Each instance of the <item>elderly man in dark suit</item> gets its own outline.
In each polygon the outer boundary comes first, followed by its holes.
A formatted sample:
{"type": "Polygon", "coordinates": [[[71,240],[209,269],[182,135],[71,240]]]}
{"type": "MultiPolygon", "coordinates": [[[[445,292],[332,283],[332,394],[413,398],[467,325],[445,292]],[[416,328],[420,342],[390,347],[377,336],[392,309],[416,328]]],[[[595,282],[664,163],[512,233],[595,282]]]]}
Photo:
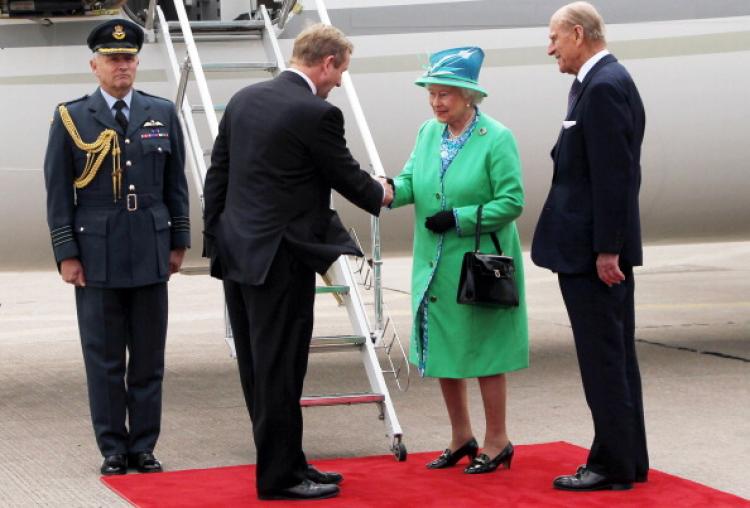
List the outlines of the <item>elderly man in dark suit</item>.
{"type": "Polygon", "coordinates": [[[141,27],[125,19],[113,19],[95,27],[86,41],[94,54],[89,64],[100,85],[92,95],[59,105],[54,114],[44,166],[47,195],[47,214],[54,254],[64,281],[74,285],[92,419],[98,446],[105,459],[100,472],[105,475],[126,474],[128,466],[143,472],[161,472],[161,463],[152,455],[160,430],[164,354],[167,323],[167,279],[179,269],[190,241],[188,189],[184,171],[184,144],[173,102],[133,89],[143,35],[141,27]]]}
{"type": "Polygon", "coordinates": [[[392,187],[362,171],[346,146],[342,111],[324,100],[340,80],[349,63],[352,45],[337,28],[316,24],[299,35],[294,44],[291,68],[272,80],[246,87],[231,99],[220,124],[205,185],[205,237],[204,254],[211,258],[212,275],[222,279],[235,342],[242,388],[252,422],[257,454],[257,495],[262,499],[313,499],[337,496],[341,474],[319,472],[308,464],[302,449],[302,418],[300,404],[312,330],[316,272],[324,273],[335,259],[342,254],[361,254],[330,206],[332,188],[359,207],[375,215],[392,200],[392,187]]]}
{"type": "Polygon", "coordinates": [[[538,265],[556,272],[573,331],[585,395],[593,417],[595,435],[586,464],[574,474],[555,478],[554,488],[578,491],[631,488],[634,481],[647,481],[648,463],[640,376],[634,342],[634,292],[633,267],[642,264],[638,196],[641,178],[640,158],[646,115],[637,89],[629,73],[606,49],[603,20],[590,3],[574,2],[563,7],[551,17],[548,54],[556,58],[561,72],[576,75],[570,94],[567,114],[552,154],[554,169],[551,189],[536,227],[532,248],[532,259],[538,265]]]}

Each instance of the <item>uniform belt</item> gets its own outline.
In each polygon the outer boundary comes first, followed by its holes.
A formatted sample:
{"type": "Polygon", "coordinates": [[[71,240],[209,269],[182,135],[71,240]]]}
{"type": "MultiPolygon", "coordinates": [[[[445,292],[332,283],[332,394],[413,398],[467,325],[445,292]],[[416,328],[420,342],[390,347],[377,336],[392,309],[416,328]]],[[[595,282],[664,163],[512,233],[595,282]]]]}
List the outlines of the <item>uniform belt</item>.
{"type": "Polygon", "coordinates": [[[77,206],[81,207],[102,208],[110,208],[115,209],[124,208],[130,211],[134,211],[140,208],[148,208],[163,202],[162,196],[149,193],[128,193],[121,199],[114,202],[112,196],[84,196],[78,195],[77,200],[77,206]]]}

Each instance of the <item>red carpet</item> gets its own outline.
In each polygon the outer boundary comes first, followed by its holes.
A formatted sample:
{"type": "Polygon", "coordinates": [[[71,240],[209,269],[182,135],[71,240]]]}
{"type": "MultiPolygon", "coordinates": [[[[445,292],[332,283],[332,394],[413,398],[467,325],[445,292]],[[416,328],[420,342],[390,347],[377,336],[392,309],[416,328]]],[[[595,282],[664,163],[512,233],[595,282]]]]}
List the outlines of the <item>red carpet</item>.
{"type": "Polygon", "coordinates": [[[306,502],[258,501],[254,489],[254,465],[178,471],[146,475],[131,474],[117,477],[103,477],[102,481],[122,497],[141,508],[158,507],[249,507],[253,506],[294,507],[307,506],[407,508],[416,507],[553,507],[707,507],[750,507],[750,501],[686,480],[654,470],[650,472],[648,484],[635,484],[634,490],[618,492],[569,493],[553,490],[550,483],[556,475],[573,472],[577,466],[585,461],[587,450],[562,442],[517,446],[511,470],[473,476],[465,475],[459,466],[445,470],[427,471],[423,465],[436,456],[436,452],[410,454],[407,462],[397,463],[392,455],[330,460],[312,461],[319,469],[339,471],[345,475],[341,496],[332,499],[306,502]]]}

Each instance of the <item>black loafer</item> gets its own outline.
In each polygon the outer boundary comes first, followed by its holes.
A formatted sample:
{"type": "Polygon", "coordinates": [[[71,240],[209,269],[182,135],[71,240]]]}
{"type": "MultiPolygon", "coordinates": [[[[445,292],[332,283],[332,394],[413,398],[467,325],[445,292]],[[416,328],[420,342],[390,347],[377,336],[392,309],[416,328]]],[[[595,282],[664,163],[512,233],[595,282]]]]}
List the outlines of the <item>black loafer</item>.
{"type": "Polygon", "coordinates": [[[308,464],[306,475],[307,479],[315,483],[322,484],[340,484],[344,477],[339,473],[335,472],[322,472],[313,467],[314,466],[308,464]]]}
{"type": "Polygon", "coordinates": [[[557,477],[553,482],[553,487],[560,490],[577,491],[619,490],[628,490],[632,488],[632,483],[626,482],[616,482],[602,475],[590,470],[585,465],[578,468],[574,475],[566,475],[557,477]]]}
{"type": "Polygon", "coordinates": [[[305,480],[299,484],[285,489],[274,490],[258,494],[258,498],[262,500],[310,500],[331,498],[337,496],[340,491],[339,487],[334,484],[321,484],[313,482],[310,480],[305,480]]]}
{"type": "Polygon", "coordinates": [[[478,450],[478,444],[475,438],[473,437],[460,447],[454,451],[447,449],[437,458],[426,465],[427,469],[440,469],[454,466],[459,460],[465,456],[468,456],[472,460],[477,456],[478,450]]]}
{"type": "Polygon", "coordinates": [[[140,452],[129,456],[129,462],[130,466],[136,468],[139,473],[149,473],[162,472],[162,465],[155,457],[152,452],[140,452]]]}
{"type": "Polygon", "coordinates": [[[504,465],[505,469],[510,469],[514,454],[514,448],[511,442],[508,442],[504,449],[496,456],[492,459],[487,455],[483,453],[474,458],[470,464],[464,469],[464,473],[469,474],[479,474],[488,473],[496,470],[500,465],[504,465]]]}
{"type": "Polygon", "coordinates": [[[102,475],[123,475],[127,473],[127,465],[126,456],[122,454],[118,454],[105,457],[102,465],[100,471],[102,475]]]}

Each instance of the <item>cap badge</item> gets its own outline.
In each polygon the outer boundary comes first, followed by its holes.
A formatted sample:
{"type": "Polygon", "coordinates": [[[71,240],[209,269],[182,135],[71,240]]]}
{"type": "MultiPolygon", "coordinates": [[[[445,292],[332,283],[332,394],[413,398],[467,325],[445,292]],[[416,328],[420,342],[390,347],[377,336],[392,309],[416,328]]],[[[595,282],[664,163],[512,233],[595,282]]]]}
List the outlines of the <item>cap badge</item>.
{"type": "Polygon", "coordinates": [[[120,40],[124,39],[126,35],[124,31],[124,29],[122,25],[115,25],[114,28],[112,35],[114,39],[119,40],[120,40]]]}

